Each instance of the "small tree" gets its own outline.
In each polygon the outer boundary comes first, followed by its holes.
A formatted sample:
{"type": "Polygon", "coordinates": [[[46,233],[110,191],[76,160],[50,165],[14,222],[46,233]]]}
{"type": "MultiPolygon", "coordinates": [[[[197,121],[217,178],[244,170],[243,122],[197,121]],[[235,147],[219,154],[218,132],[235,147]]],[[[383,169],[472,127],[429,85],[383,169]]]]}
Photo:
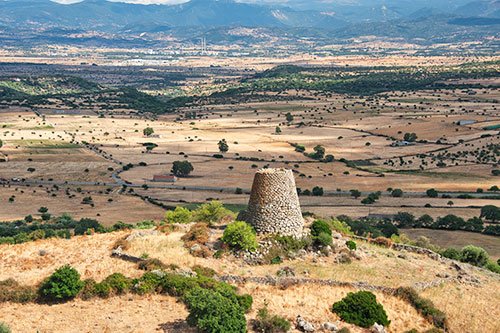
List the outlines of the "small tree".
{"type": "Polygon", "coordinates": [[[405,141],[411,142],[415,142],[417,139],[417,137],[416,133],[405,133],[404,138],[405,141]]]}
{"type": "Polygon", "coordinates": [[[454,202],[450,200],[450,201],[447,202],[447,205],[451,207],[452,206],[454,205],[454,202]]]}
{"type": "Polygon", "coordinates": [[[178,206],[172,211],[167,211],[165,215],[165,220],[169,223],[179,223],[177,224],[187,223],[191,222],[192,218],[192,213],[190,210],[180,206],[178,206]]]}
{"type": "Polygon", "coordinates": [[[227,143],[225,139],[223,139],[219,141],[218,144],[219,151],[222,153],[226,153],[229,149],[229,145],[227,143]]]}
{"type": "Polygon", "coordinates": [[[235,221],[227,226],[223,234],[222,241],[227,244],[232,248],[238,250],[244,250],[253,251],[257,249],[258,245],[254,229],[246,223],[241,221],[235,221]]]}
{"type": "Polygon", "coordinates": [[[282,131],[280,127],[278,126],[276,126],[275,130],[275,134],[279,135],[280,133],[281,135],[282,131]]]}
{"type": "Polygon", "coordinates": [[[391,192],[391,196],[394,197],[402,197],[404,193],[401,189],[395,189],[391,192]]]}
{"type": "Polygon", "coordinates": [[[493,223],[497,222],[495,221],[500,221],[500,209],[496,206],[492,205],[488,205],[481,208],[481,213],[480,217],[489,220],[493,223]]]}
{"type": "Polygon", "coordinates": [[[48,212],[48,208],[46,207],[40,207],[38,210],[38,212],[44,214],[42,213],[46,213],[48,212]]]}
{"type": "Polygon", "coordinates": [[[320,160],[324,158],[325,154],[325,150],[326,151],[324,147],[320,145],[318,145],[313,148],[314,152],[315,153],[310,154],[309,156],[314,159],[320,160]]]}
{"type": "Polygon", "coordinates": [[[294,118],[292,114],[289,112],[286,114],[286,119],[288,123],[289,123],[293,122],[294,118]]]}
{"type": "Polygon", "coordinates": [[[351,190],[350,189],[351,196],[355,198],[356,199],[360,197],[362,193],[358,190],[355,189],[351,190]]]}
{"type": "Polygon", "coordinates": [[[430,189],[426,191],[426,195],[431,198],[437,198],[439,194],[438,193],[435,189],[430,189]]]}
{"type": "Polygon", "coordinates": [[[43,282],[40,288],[40,292],[41,296],[51,301],[61,301],[74,298],[82,290],[84,283],[80,279],[80,274],[75,269],[68,265],[65,265],[58,269],[48,278],[43,282]]]}
{"type": "Polygon", "coordinates": [[[0,148],[4,147],[3,146],[3,142],[0,138],[0,148]]]}
{"type": "Polygon", "coordinates": [[[75,235],[82,235],[86,234],[88,230],[93,229],[93,230],[98,232],[103,231],[103,227],[97,220],[93,219],[86,218],[82,218],[78,223],[76,223],[74,230],[75,235]]]}
{"type": "Polygon", "coordinates": [[[315,196],[323,196],[324,194],[324,189],[322,187],[316,186],[312,189],[312,195],[315,196]]]}
{"type": "Polygon", "coordinates": [[[222,203],[218,201],[211,201],[210,203],[204,204],[197,209],[193,212],[196,221],[205,222],[211,224],[218,222],[222,219],[227,216],[231,216],[234,214],[224,207],[222,203]]]}
{"type": "Polygon", "coordinates": [[[148,127],[144,129],[143,132],[144,136],[147,136],[148,137],[152,135],[153,133],[154,135],[154,129],[150,127],[148,127]]]}
{"type": "Polygon", "coordinates": [[[184,177],[189,175],[194,169],[193,165],[188,161],[174,161],[173,164],[171,172],[175,175],[179,177],[184,177]]]}

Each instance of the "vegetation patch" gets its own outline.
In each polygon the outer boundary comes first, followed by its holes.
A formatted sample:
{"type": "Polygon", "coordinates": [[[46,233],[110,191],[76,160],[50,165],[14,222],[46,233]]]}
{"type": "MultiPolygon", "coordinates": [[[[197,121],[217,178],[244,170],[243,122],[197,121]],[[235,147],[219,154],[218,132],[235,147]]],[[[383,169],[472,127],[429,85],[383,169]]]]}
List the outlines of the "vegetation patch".
{"type": "Polygon", "coordinates": [[[332,306],[332,311],[339,315],[341,319],[349,323],[368,328],[377,323],[384,326],[388,326],[390,322],[382,305],[377,302],[376,297],[373,293],[366,291],[361,291],[354,293],[350,293],[343,299],[332,306]]]}

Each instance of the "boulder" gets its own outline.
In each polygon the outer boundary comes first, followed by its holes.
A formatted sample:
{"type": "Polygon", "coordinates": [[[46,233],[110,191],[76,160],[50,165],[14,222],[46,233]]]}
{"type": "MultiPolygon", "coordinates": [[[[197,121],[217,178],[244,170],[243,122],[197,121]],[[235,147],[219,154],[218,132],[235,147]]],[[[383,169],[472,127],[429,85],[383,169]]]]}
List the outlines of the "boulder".
{"type": "Polygon", "coordinates": [[[296,320],[296,328],[302,332],[315,332],[315,329],[313,325],[305,320],[304,318],[299,315],[296,320]]]}

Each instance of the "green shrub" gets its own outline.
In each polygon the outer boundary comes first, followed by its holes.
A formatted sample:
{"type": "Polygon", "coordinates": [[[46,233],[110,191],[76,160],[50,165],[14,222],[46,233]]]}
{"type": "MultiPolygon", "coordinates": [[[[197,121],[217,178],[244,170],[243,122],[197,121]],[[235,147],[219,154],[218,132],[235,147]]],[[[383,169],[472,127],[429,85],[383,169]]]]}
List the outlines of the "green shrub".
{"type": "Polygon", "coordinates": [[[192,269],[198,276],[202,276],[210,278],[212,278],[217,275],[216,271],[210,268],[201,266],[200,265],[196,265],[192,267],[192,269]]]}
{"type": "Polygon", "coordinates": [[[119,273],[114,273],[105,278],[102,283],[108,285],[113,293],[118,294],[123,294],[129,291],[132,285],[132,281],[131,279],[124,276],[123,274],[119,273]]]}
{"type": "Polygon", "coordinates": [[[488,261],[484,267],[489,270],[495,273],[496,273],[500,274],[500,265],[490,260],[488,260],[488,261]]]}
{"type": "Polygon", "coordinates": [[[172,211],[168,211],[165,215],[165,220],[170,223],[179,223],[179,224],[191,222],[192,218],[192,212],[188,209],[184,208],[180,206],[178,206],[172,211]]]}
{"type": "Polygon", "coordinates": [[[80,274],[75,269],[68,265],[65,265],[58,269],[48,278],[42,283],[39,291],[41,296],[47,300],[52,301],[60,301],[72,299],[80,292],[84,285],[83,281],[80,280],[80,274]]]}
{"type": "Polygon", "coordinates": [[[346,243],[346,245],[349,249],[353,251],[357,249],[357,245],[354,241],[350,240],[349,239],[346,243]]]}
{"type": "Polygon", "coordinates": [[[2,322],[0,322],[0,333],[11,333],[11,331],[8,325],[2,322]]]}
{"type": "Polygon", "coordinates": [[[489,256],[487,252],[483,249],[479,247],[468,245],[463,248],[461,252],[461,261],[472,264],[473,265],[482,267],[483,266],[488,262],[489,258],[489,256]]]}
{"type": "Polygon", "coordinates": [[[351,231],[351,229],[347,223],[340,221],[336,219],[332,219],[327,222],[331,230],[334,230],[344,235],[351,235],[355,234],[351,231]]]}
{"type": "Polygon", "coordinates": [[[448,248],[441,252],[441,255],[447,258],[455,260],[461,260],[461,252],[453,248],[448,248]]]}
{"type": "Polygon", "coordinates": [[[244,250],[253,251],[257,249],[258,245],[255,232],[251,226],[245,222],[239,221],[235,221],[227,226],[223,234],[222,241],[228,245],[232,248],[238,250],[244,250]]]}
{"type": "Polygon", "coordinates": [[[446,315],[441,311],[435,307],[432,301],[421,297],[413,288],[409,287],[401,287],[396,290],[395,295],[401,298],[412,305],[416,310],[424,316],[428,318],[436,327],[442,329],[446,329],[447,325],[446,315]]]}
{"type": "Polygon", "coordinates": [[[322,233],[326,233],[330,235],[332,235],[332,232],[327,222],[326,222],[322,220],[315,220],[311,226],[311,234],[313,237],[317,237],[322,233]]]}
{"type": "Polygon", "coordinates": [[[246,320],[242,308],[237,304],[231,301],[217,292],[199,288],[195,288],[186,295],[185,300],[189,311],[189,315],[186,321],[192,326],[196,326],[199,331],[207,333],[242,333],[246,332],[246,320]]]}
{"type": "Polygon", "coordinates": [[[248,294],[243,294],[245,295],[236,295],[236,298],[238,303],[244,312],[248,312],[251,308],[253,304],[253,298],[252,296],[248,294]]]}
{"type": "Polygon", "coordinates": [[[312,243],[312,239],[307,237],[301,238],[297,238],[290,236],[275,236],[274,239],[278,244],[280,244],[285,252],[293,252],[309,247],[312,243]]]}
{"type": "Polygon", "coordinates": [[[97,284],[95,280],[93,279],[87,279],[83,281],[83,287],[79,295],[83,300],[88,300],[93,298],[97,296],[96,284],[97,284]]]}
{"type": "Polygon", "coordinates": [[[99,282],[101,283],[96,283],[95,287],[94,285],[95,294],[102,298],[108,298],[111,294],[112,291],[110,285],[104,282],[99,282]]]}
{"type": "Polygon", "coordinates": [[[275,256],[277,257],[272,258],[270,262],[270,263],[274,265],[279,264],[280,264],[284,261],[283,260],[280,256],[275,256]]]}
{"type": "Polygon", "coordinates": [[[256,332],[269,333],[286,333],[291,329],[291,325],[289,321],[282,317],[275,315],[271,315],[266,307],[259,309],[257,315],[257,319],[253,323],[253,327],[256,332]]]}
{"type": "Polygon", "coordinates": [[[199,287],[199,283],[196,278],[167,273],[160,281],[160,285],[162,292],[166,293],[172,296],[182,297],[186,295],[190,291],[197,287],[199,287]]]}
{"type": "Polygon", "coordinates": [[[366,291],[360,291],[355,293],[350,293],[343,299],[333,305],[332,310],[341,317],[342,320],[352,324],[367,328],[372,326],[376,323],[386,326],[390,324],[385,311],[381,304],[377,303],[376,297],[373,293],[366,291]]]}
{"type": "Polygon", "coordinates": [[[139,295],[143,295],[159,291],[162,279],[162,276],[158,274],[150,272],[146,272],[141,278],[134,280],[132,284],[133,286],[132,290],[139,295]]]}
{"type": "Polygon", "coordinates": [[[196,220],[197,221],[209,223],[211,225],[218,222],[227,216],[233,216],[234,214],[229,210],[225,208],[221,202],[217,201],[211,201],[210,203],[204,204],[194,211],[193,214],[196,220]]]}
{"type": "Polygon", "coordinates": [[[336,332],[338,333],[349,333],[351,332],[349,328],[345,327],[341,328],[341,329],[336,332]]]}
{"type": "Polygon", "coordinates": [[[321,232],[316,238],[315,236],[315,244],[319,246],[327,246],[332,245],[332,235],[325,232],[321,232]]]}
{"type": "Polygon", "coordinates": [[[87,230],[92,229],[96,231],[97,232],[101,232],[103,231],[103,227],[98,221],[93,219],[83,218],[77,223],[76,224],[74,230],[75,235],[82,235],[86,234],[87,230]]]}

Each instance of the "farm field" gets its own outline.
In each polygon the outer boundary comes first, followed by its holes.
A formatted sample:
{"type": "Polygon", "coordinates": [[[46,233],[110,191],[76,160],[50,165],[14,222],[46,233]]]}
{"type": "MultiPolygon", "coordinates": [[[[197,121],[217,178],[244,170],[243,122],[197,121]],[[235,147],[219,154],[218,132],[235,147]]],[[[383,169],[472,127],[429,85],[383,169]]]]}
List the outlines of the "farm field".
{"type": "Polygon", "coordinates": [[[487,250],[492,257],[496,259],[500,258],[500,243],[497,237],[457,231],[431,230],[425,229],[403,229],[402,232],[403,232],[412,238],[417,238],[421,236],[429,238],[431,242],[442,247],[450,247],[461,248],[470,244],[475,244],[487,250]]]}

